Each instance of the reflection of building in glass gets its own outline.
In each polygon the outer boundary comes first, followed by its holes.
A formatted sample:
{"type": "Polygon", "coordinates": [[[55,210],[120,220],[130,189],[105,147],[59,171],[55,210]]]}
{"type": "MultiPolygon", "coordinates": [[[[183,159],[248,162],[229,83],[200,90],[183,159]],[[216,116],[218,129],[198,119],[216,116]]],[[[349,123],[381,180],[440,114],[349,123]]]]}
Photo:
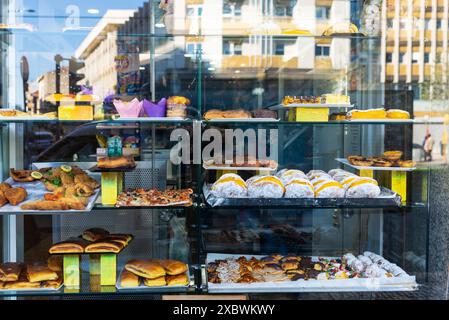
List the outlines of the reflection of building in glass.
{"type": "MultiPolygon", "coordinates": [[[[8,77],[7,74],[7,70],[5,67],[7,64],[7,55],[6,53],[8,49],[9,36],[6,32],[0,31],[0,105],[4,106],[8,104],[7,97],[7,81],[8,77]]],[[[8,0],[0,0],[0,23],[6,23],[7,20],[8,0]]]]}
{"type": "Polygon", "coordinates": [[[134,10],[108,10],[103,18],[97,24],[81,44],[75,53],[75,57],[84,61],[85,67],[78,72],[86,75],[82,82],[93,86],[94,94],[100,97],[104,97],[113,90],[117,84],[117,74],[115,60],[118,54],[117,43],[117,38],[118,28],[122,25],[134,14],[134,10]]]}
{"type": "MultiPolygon", "coordinates": [[[[44,108],[45,103],[45,99],[56,92],[56,71],[50,71],[39,76],[36,81],[32,85],[30,89],[34,87],[37,91],[38,96],[36,110],[38,112],[44,113],[50,111],[55,111],[52,109],[48,110],[44,108]]],[[[68,67],[61,67],[60,76],[60,93],[65,94],[69,94],[69,71],[68,67]]]]}

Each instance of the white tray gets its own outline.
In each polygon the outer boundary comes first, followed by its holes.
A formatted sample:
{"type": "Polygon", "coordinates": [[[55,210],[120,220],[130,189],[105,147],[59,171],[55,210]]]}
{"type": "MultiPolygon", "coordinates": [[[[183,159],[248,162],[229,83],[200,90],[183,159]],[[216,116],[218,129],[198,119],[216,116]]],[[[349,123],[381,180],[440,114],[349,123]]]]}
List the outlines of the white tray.
{"type": "Polygon", "coordinates": [[[363,166],[357,166],[350,164],[348,160],[344,158],[336,158],[335,160],[346,165],[359,170],[364,170],[383,171],[402,171],[407,172],[416,170],[416,167],[409,168],[399,167],[383,167],[363,166]]]}
{"type": "MultiPolygon", "coordinates": [[[[370,279],[366,278],[362,278],[327,280],[304,280],[280,282],[271,282],[242,284],[228,283],[222,284],[208,283],[208,291],[211,293],[229,293],[252,292],[350,292],[395,291],[412,291],[417,290],[418,285],[415,276],[403,276],[392,278],[376,278],[370,279]]],[[[240,255],[226,254],[208,253],[206,260],[206,266],[210,262],[220,259],[224,259],[232,257],[237,258],[243,256],[247,258],[255,257],[261,259],[262,255],[240,255]]],[[[318,261],[318,257],[312,257],[312,261],[318,261]]],[[[332,259],[333,257],[322,257],[332,259]]]]}
{"type": "Polygon", "coordinates": [[[174,122],[185,121],[189,120],[188,118],[180,117],[120,117],[113,120],[118,121],[127,121],[146,122],[174,122]]]}
{"type": "Polygon", "coordinates": [[[387,119],[358,119],[350,120],[352,119],[344,120],[351,123],[368,123],[372,122],[377,123],[413,123],[415,122],[414,119],[389,119],[385,118],[387,119]]]}
{"type": "Polygon", "coordinates": [[[221,118],[219,119],[214,119],[206,120],[207,122],[212,123],[227,123],[242,122],[267,123],[273,122],[277,122],[281,121],[279,119],[269,118],[221,118]]]}
{"type": "Polygon", "coordinates": [[[297,103],[295,104],[291,104],[287,105],[281,104],[271,107],[270,108],[270,109],[275,110],[281,110],[287,108],[299,108],[297,107],[304,108],[351,108],[355,106],[351,104],[327,104],[323,103],[311,104],[305,104],[307,103],[301,104],[297,103]]]}
{"type": "Polygon", "coordinates": [[[46,211],[38,210],[22,210],[20,206],[30,201],[43,200],[45,194],[50,193],[40,181],[24,183],[15,182],[12,178],[8,178],[5,182],[11,185],[13,188],[18,187],[22,187],[26,189],[28,195],[26,199],[22,202],[16,206],[9,205],[9,203],[0,208],[0,213],[25,214],[31,214],[29,213],[38,214],[61,213],[76,213],[89,212],[91,211],[100,192],[100,188],[96,189],[93,196],[89,197],[89,201],[85,209],[83,210],[46,211]]]}
{"type": "Polygon", "coordinates": [[[120,291],[137,291],[141,292],[150,291],[167,291],[174,290],[185,289],[189,288],[191,280],[190,271],[188,267],[187,274],[189,280],[189,284],[185,285],[163,286],[152,286],[154,287],[145,286],[142,281],[141,281],[139,286],[133,287],[122,287],[120,283],[121,277],[123,270],[120,273],[117,279],[116,286],[116,288],[120,291]]]}

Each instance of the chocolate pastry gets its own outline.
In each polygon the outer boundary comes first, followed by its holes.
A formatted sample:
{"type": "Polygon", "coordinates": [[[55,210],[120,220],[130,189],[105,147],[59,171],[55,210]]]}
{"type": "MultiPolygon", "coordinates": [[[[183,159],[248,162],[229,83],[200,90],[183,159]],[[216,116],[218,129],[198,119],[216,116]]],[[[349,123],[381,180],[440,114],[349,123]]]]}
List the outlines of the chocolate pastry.
{"type": "Polygon", "coordinates": [[[264,268],[263,267],[263,272],[273,273],[277,274],[279,273],[283,273],[283,269],[282,268],[279,264],[271,263],[270,264],[266,264],[264,268]]]}
{"type": "Polygon", "coordinates": [[[302,279],[307,280],[307,278],[305,274],[303,274],[297,273],[299,274],[295,274],[291,279],[291,281],[296,281],[302,279]]]}
{"type": "Polygon", "coordinates": [[[270,118],[277,119],[277,113],[274,111],[266,109],[259,109],[251,112],[254,119],[255,118],[270,118]]]}
{"type": "Polygon", "coordinates": [[[245,274],[247,275],[243,275],[237,282],[238,283],[252,283],[257,282],[257,279],[252,276],[253,275],[245,274]]]}
{"type": "Polygon", "coordinates": [[[210,262],[207,267],[207,271],[209,274],[215,272],[218,266],[218,264],[214,262],[210,262]]]}
{"type": "Polygon", "coordinates": [[[273,263],[277,263],[278,261],[278,259],[277,259],[272,256],[267,256],[262,258],[261,257],[260,262],[267,264],[273,263]]]}
{"type": "Polygon", "coordinates": [[[296,260],[286,260],[281,263],[281,266],[284,271],[285,270],[297,269],[299,264],[300,263],[296,260]]]}
{"type": "Polygon", "coordinates": [[[306,273],[308,278],[311,278],[316,279],[316,277],[322,272],[314,269],[310,269],[306,271],[308,272],[306,273]]]}
{"type": "Polygon", "coordinates": [[[311,257],[302,257],[302,260],[300,262],[300,267],[304,269],[309,268],[311,268],[313,266],[312,259],[311,257]]]}
{"type": "Polygon", "coordinates": [[[391,167],[393,164],[393,162],[389,160],[382,158],[378,157],[374,157],[372,158],[368,158],[373,161],[373,166],[378,167],[391,167]]]}
{"type": "Polygon", "coordinates": [[[213,283],[220,283],[221,281],[218,275],[218,273],[209,273],[208,276],[208,282],[213,283]]]}
{"type": "Polygon", "coordinates": [[[347,159],[352,165],[359,166],[372,166],[374,163],[375,162],[371,159],[360,156],[348,156],[347,159]]]}
{"type": "Polygon", "coordinates": [[[301,257],[300,257],[296,255],[291,254],[284,256],[281,260],[281,262],[287,261],[291,261],[294,260],[298,262],[301,261],[301,257]]]}

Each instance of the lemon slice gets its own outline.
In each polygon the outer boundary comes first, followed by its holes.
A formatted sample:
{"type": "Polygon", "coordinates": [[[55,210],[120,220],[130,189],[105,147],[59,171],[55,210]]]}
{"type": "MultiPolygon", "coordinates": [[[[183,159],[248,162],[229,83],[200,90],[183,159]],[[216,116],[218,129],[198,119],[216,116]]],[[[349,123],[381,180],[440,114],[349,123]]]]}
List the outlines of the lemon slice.
{"type": "Polygon", "coordinates": [[[36,171],[34,171],[31,173],[31,177],[37,180],[41,179],[43,176],[40,172],[36,171]]]}
{"type": "Polygon", "coordinates": [[[72,171],[72,167],[68,165],[61,165],[61,170],[67,173],[71,172],[72,171]]]}

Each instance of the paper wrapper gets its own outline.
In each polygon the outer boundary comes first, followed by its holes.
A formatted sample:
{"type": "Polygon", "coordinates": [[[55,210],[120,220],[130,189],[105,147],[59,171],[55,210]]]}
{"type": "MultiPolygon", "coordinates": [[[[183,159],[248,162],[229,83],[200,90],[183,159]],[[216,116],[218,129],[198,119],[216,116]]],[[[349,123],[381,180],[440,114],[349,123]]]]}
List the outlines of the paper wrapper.
{"type": "Polygon", "coordinates": [[[142,102],[141,102],[136,98],[129,102],[125,102],[120,100],[114,99],[113,103],[117,111],[122,118],[134,118],[142,116],[144,112],[143,109],[142,102]]]}

